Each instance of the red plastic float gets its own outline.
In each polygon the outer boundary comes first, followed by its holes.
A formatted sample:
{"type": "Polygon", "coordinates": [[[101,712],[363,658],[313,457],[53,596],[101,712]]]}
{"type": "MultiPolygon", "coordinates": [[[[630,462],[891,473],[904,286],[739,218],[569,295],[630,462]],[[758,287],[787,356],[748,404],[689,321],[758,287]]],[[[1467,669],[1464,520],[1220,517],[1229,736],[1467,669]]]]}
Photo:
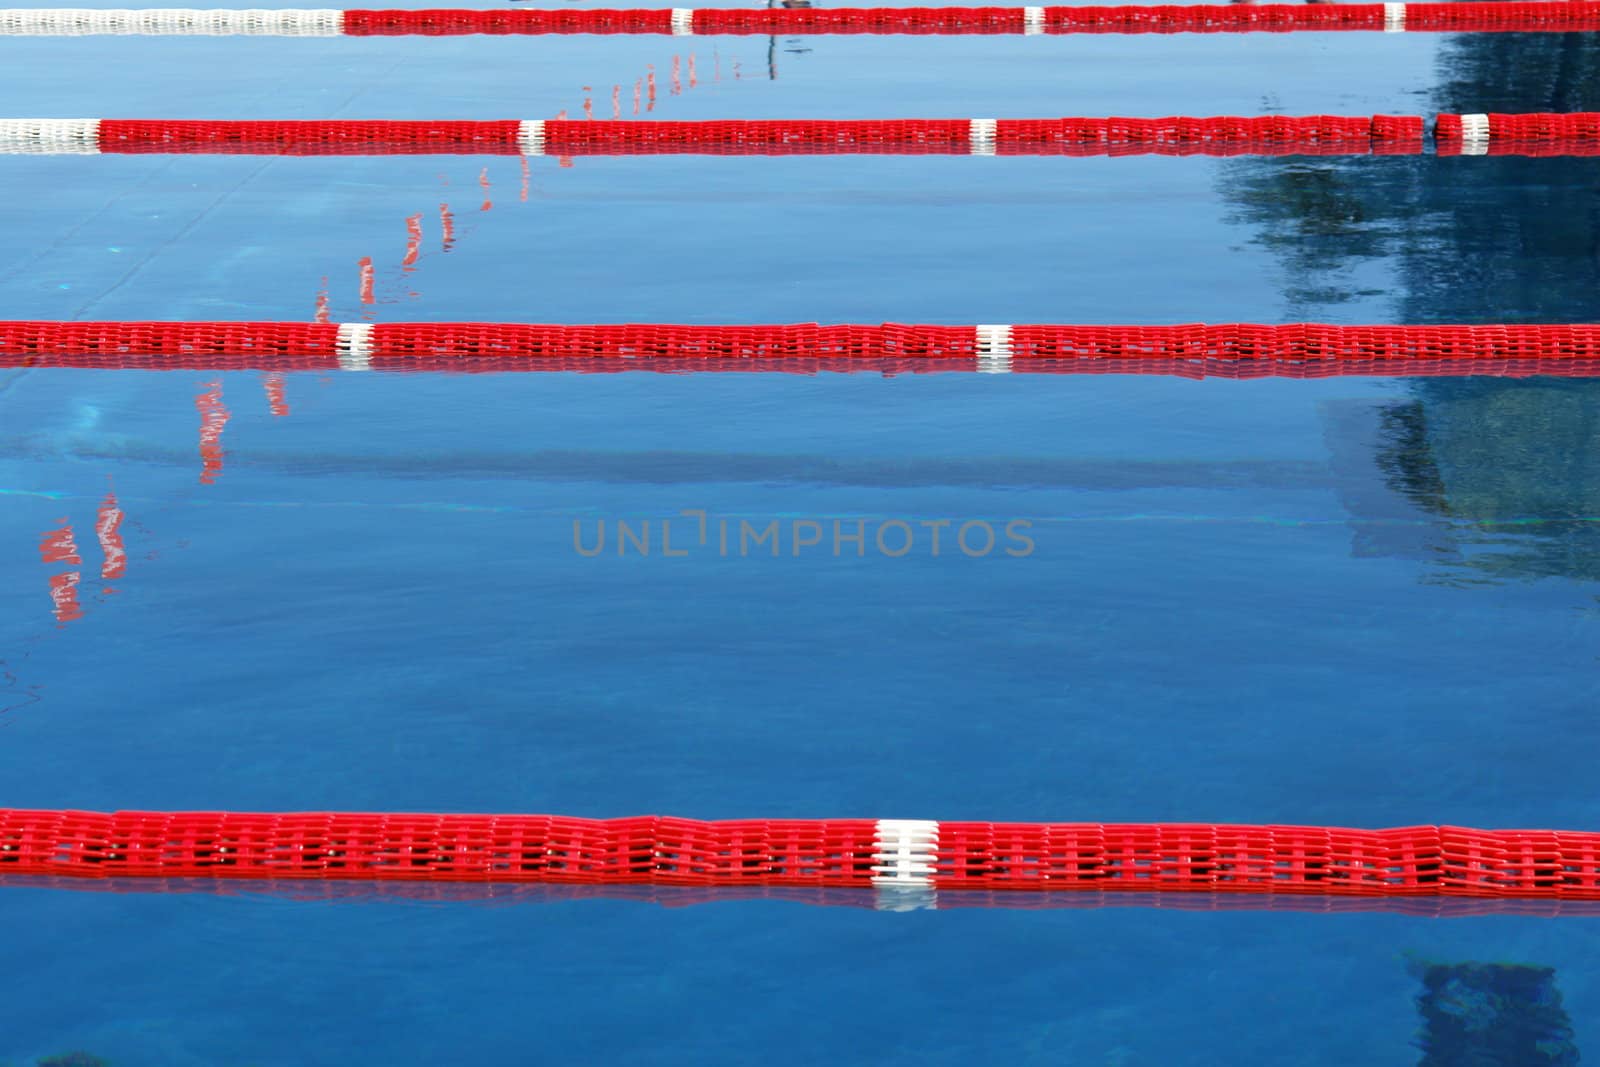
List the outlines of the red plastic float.
{"type": "Polygon", "coordinates": [[[731,371],[814,373],[821,371],[1143,374],[1236,378],[1349,376],[1600,376],[1600,325],[1458,325],[1382,326],[1207,324],[1152,326],[995,324],[977,325],[711,325],[675,324],[561,325],[454,323],[121,322],[0,321],[0,367],[179,370],[534,372],[731,371]]]}
{"type": "Polygon", "coordinates": [[[1135,893],[1288,894],[1374,898],[1469,898],[1562,901],[1600,901],[1600,833],[1423,826],[1370,830],[1321,827],[1186,824],[1003,823],[885,819],[703,821],[662,817],[592,819],[531,815],[311,813],[124,812],[0,809],[0,875],[87,879],[235,879],[871,889],[907,902],[944,890],[1135,893]]]}
{"type": "Polygon", "coordinates": [[[323,9],[0,9],[0,35],[60,36],[121,35],[395,36],[626,34],[717,35],[817,35],[832,34],[981,35],[1144,34],[1324,31],[1441,32],[1568,32],[1600,29],[1600,4],[1592,0],[1530,2],[1133,5],[1096,6],[707,9],[425,9],[421,10],[323,9]]]}

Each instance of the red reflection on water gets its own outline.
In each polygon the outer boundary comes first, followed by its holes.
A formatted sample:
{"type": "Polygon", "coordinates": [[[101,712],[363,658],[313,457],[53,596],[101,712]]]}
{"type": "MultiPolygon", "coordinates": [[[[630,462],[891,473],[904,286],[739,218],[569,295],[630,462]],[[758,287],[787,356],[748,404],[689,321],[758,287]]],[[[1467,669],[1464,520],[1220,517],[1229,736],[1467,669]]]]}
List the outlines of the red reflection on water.
{"type": "Polygon", "coordinates": [[[265,374],[263,384],[271,415],[275,417],[284,417],[290,415],[290,410],[286,400],[285,383],[284,374],[277,372],[265,374]]]}
{"type": "MultiPolygon", "coordinates": [[[[48,581],[54,619],[61,626],[82,618],[85,610],[79,597],[83,559],[76,542],[74,530],[69,520],[62,517],[60,526],[45,533],[40,543],[40,560],[47,565],[65,565],[74,568],[51,576],[48,581]]],[[[108,492],[97,508],[95,526],[96,537],[103,556],[100,572],[101,579],[108,582],[123,577],[127,569],[127,551],[120,531],[125,517],[114,492],[108,492]]],[[[117,591],[109,586],[104,589],[105,594],[113,594],[117,591]]]]}
{"type": "MultiPolygon", "coordinates": [[[[573,167],[573,158],[569,156],[562,156],[558,158],[559,167],[568,168],[573,167]]],[[[566,109],[562,109],[553,117],[557,120],[565,120],[569,117],[566,109]]]]}
{"type": "Polygon", "coordinates": [[[57,529],[47,531],[40,545],[42,561],[47,564],[66,563],[79,566],[82,561],[75,543],[73,529],[68,519],[64,518],[59,520],[63,525],[57,529]]]}
{"type": "Polygon", "coordinates": [[[441,224],[441,252],[448,253],[455,245],[454,218],[447,203],[441,203],[439,207],[441,224]]]}
{"type": "MultiPolygon", "coordinates": [[[[77,586],[80,580],[80,571],[69,571],[49,577],[49,590],[53,605],[52,613],[58,625],[63,626],[82,617],[83,611],[77,595],[77,586]]],[[[46,532],[40,544],[41,559],[46,565],[60,564],[81,565],[81,557],[76,546],[72,527],[67,519],[63,518],[61,527],[46,532]]]]}
{"type": "Polygon", "coordinates": [[[364,256],[358,261],[359,281],[359,296],[361,303],[371,305],[375,303],[375,275],[372,257],[364,256]]]}
{"type": "Polygon", "coordinates": [[[403,273],[412,273],[419,257],[422,239],[422,216],[420,212],[406,218],[407,240],[406,251],[401,263],[403,273]]]}
{"type": "Polygon", "coordinates": [[[196,406],[201,416],[201,426],[199,440],[199,449],[202,460],[202,471],[199,479],[202,484],[214,484],[223,469],[224,453],[221,444],[222,433],[231,415],[222,402],[222,385],[219,381],[211,383],[196,398],[196,406]]]}
{"type": "Polygon", "coordinates": [[[80,580],[80,572],[68,572],[52,576],[49,580],[50,592],[53,603],[52,615],[60,626],[82,619],[84,612],[77,594],[77,586],[80,580]]]}
{"type": "MultiPolygon", "coordinates": [[[[419,273],[425,227],[422,211],[405,217],[407,239],[398,272],[402,279],[419,273]]],[[[363,256],[358,260],[360,319],[374,322],[376,303],[376,271],[373,256],[363,256]]],[[[644,76],[636,78],[633,88],[633,115],[654,111],[657,100],[656,68],[650,63],[644,76]]],[[[439,203],[440,252],[450,253],[464,233],[458,234],[449,203],[439,203]]],[[[325,276],[316,295],[314,321],[325,324],[333,321],[328,281],[325,276]]],[[[268,377],[266,386],[273,415],[288,415],[288,406],[283,400],[283,378],[268,377]]],[[[519,155],[519,202],[527,203],[531,197],[532,165],[527,155],[519,155]]],[[[478,183],[484,194],[478,210],[489,213],[494,206],[488,166],[479,171],[478,183]]],[[[684,55],[672,55],[671,95],[683,94],[684,55]]],[[[622,119],[624,83],[614,83],[611,92],[611,119],[622,119]]],[[[594,120],[594,85],[584,85],[582,104],[585,120],[594,120]]],[[[690,89],[699,86],[697,54],[687,54],[687,81],[690,89]]],[[[714,76],[719,82],[722,76],[720,52],[713,48],[714,76]]],[[[558,156],[559,167],[572,168],[575,162],[572,156],[558,156]]],[[[437,178],[443,186],[451,185],[449,174],[440,172],[437,178]]],[[[564,108],[552,117],[556,120],[568,120],[568,111],[564,108]]],[[[403,296],[417,298],[420,294],[403,286],[403,296]]],[[[798,6],[805,0],[791,0],[798,6]]]]}
{"type": "Polygon", "coordinates": [[[96,534],[104,557],[101,569],[101,578],[108,581],[123,577],[127,567],[127,553],[120,530],[125,515],[120,508],[114,492],[109,492],[97,510],[96,525],[96,534]]]}

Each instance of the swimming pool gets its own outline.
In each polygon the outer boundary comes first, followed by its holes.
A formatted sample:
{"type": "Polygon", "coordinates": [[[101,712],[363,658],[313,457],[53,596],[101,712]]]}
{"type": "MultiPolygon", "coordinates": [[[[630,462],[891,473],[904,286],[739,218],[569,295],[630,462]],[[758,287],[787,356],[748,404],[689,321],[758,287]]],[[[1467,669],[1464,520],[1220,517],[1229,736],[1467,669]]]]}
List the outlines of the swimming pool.
{"type": "MultiPolygon", "coordinates": [[[[1593,828],[1597,631],[1593,381],[1536,379],[1192,381],[1160,376],[655,374],[337,375],[0,370],[1,803],[35,808],[524,812],[736,818],[875,817],[1593,828]],[[583,555],[600,523],[666,521],[691,510],[738,521],[1029,522],[1030,554],[583,555]]],[[[1593,184],[1586,160],[1423,157],[1333,159],[812,157],[488,158],[7,157],[0,318],[540,322],[1411,322],[1593,322],[1597,275],[1593,184]]],[[[1550,967],[1581,1046],[1598,1013],[1592,920],[1133,908],[881,912],[758,900],[675,907],[524,892],[477,900],[89,891],[6,885],[0,1063],[84,1048],[121,1067],[632,1060],[640,1062],[1416,1063],[1424,962],[1516,962],[1550,967]]],[[[10,115],[228,118],[611,117],[659,119],[1579,111],[1600,107],[1596,46],[1584,35],[1291,34],[992,38],[6,39],[0,79],[10,115]]]]}

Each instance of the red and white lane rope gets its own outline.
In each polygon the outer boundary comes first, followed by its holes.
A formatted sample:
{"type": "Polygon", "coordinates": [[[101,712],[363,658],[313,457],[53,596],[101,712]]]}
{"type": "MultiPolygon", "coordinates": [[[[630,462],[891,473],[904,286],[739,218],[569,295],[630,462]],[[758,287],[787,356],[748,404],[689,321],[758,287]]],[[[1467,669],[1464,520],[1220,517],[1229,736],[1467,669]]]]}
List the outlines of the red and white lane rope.
{"type": "MultiPolygon", "coordinates": [[[[1047,119],[762,120],[658,121],[600,120],[316,120],[0,119],[0,155],[197,154],[291,155],[295,156],[468,154],[572,157],[579,156],[685,154],[772,156],[834,154],[1024,156],[1417,154],[1423,151],[1425,121],[1417,115],[1319,116],[1073,117],[1047,119]]],[[[1440,114],[1433,125],[1435,149],[1439,155],[1600,155],[1600,112],[1556,114],[1440,114]]]]}
{"type": "Polygon", "coordinates": [[[1307,116],[1003,119],[630,121],[611,120],[382,121],[376,120],[253,121],[82,119],[0,119],[0,154],[51,155],[142,154],[382,155],[391,154],[484,154],[554,156],[679,154],[756,155],[864,154],[1017,155],[1185,155],[1414,153],[1420,151],[1424,130],[1420,116],[1307,116]]]}
{"type": "Polygon", "coordinates": [[[1425,826],[1370,830],[1317,827],[1180,824],[997,823],[891,819],[701,821],[666,817],[595,819],[526,815],[314,813],[118,812],[0,809],[0,877],[284,879],[728,887],[780,886],[872,890],[889,909],[927,907],[942,890],[1298,894],[1364,897],[1450,897],[1600,901],[1600,833],[1425,826]]]}
{"type": "Polygon", "coordinates": [[[0,368],[411,371],[493,372],[663,370],[815,372],[824,370],[957,371],[988,373],[1130,373],[1243,378],[1390,375],[1600,376],[1600,325],[1461,325],[1385,326],[1202,324],[1153,326],[1002,324],[968,325],[711,325],[675,324],[563,325],[462,323],[136,322],[0,321],[0,368]]]}
{"type": "Polygon", "coordinates": [[[669,8],[644,10],[594,9],[433,10],[0,9],[0,35],[255,35],[304,37],[426,35],[666,34],[670,35],[979,34],[1140,34],[1320,31],[1430,32],[1548,32],[1600,30],[1600,3],[1593,0],[1542,0],[1538,2],[1509,2],[1019,7],[783,8],[749,10],[669,8]]]}
{"type": "Polygon", "coordinates": [[[1573,113],[1471,114],[1439,114],[1434,125],[1435,150],[1440,155],[1512,155],[1545,156],[1600,155],[1600,112],[1573,113]]]}

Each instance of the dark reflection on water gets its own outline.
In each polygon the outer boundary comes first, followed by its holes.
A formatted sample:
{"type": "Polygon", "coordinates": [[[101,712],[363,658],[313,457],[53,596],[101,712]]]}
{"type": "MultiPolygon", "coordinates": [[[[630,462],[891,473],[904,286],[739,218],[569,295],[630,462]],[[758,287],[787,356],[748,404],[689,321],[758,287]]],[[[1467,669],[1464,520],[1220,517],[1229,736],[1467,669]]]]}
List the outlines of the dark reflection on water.
{"type": "MultiPolygon", "coordinates": [[[[1373,266],[1392,271],[1394,320],[1407,323],[1592,322],[1600,318],[1600,168],[1585,158],[1441,157],[1427,156],[1359,159],[1240,159],[1224,169],[1225,194],[1234,206],[1233,220],[1256,230],[1255,241],[1275,251],[1285,266],[1287,315],[1312,320],[1337,315],[1339,306],[1372,295],[1373,266]]],[[[1326,434],[1351,487],[1341,488],[1356,525],[1355,550],[1359,555],[1396,555],[1437,561],[1429,577],[1464,583],[1557,576],[1589,581],[1600,577],[1600,381],[1515,380],[1483,378],[1416,381],[1410,401],[1370,412],[1330,411],[1326,434]],[[1383,532],[1380,519],[1396,513],[1434,517],[1432,531],[1383,532]],[[1349,451],[1364,439],[1372,452],[1357,464],[1349,451]]],[[[1580,34],[1458,36],[1442,45],[1439,84],[1427,106],[1441,112],[1600,111],[1600,39],[1580,34]]]]}
{"type": "Polygon", "coordinates": [[[1464,553],[1460,562],[1481,579],[1560,576],[1600,582],[1600,417],[1600,382],[1504,382],[1469,378],[1436,390],[1430,382],[1418,387],[1419,400],[1384,412],[1391,430],[1376,457],[1392,488],[1434,514],[1455,519],[1455,543],[1464,553]],[[1541,520],[1536,530],[1528,527],[1530,517],[1541,520]]]}
{"type": "Polygon", "coordinates": [[[1569,1015],[1563,1006],[1553,968],[1501,963],[1427,963],[1415,960],[1412,967],[1424,986],[1417,1003],[1423,1026],[1418,1042],[1423,1054],[1418,1067],[1467,1067],[1474,1064],[1531,1067],[1574,1067],[1580,1060],[1569,1015]]]}
{"type": "Polygon", "coordinates": [[[1323,418],[1334,484],[1352,525],[1352,552],[1359,557],[1405,558],[1431,563],[1426,581],[1461,585],[1553,576],[1600,582],[1600,411],[1593,382],[1468,379],[1446,383],[1452,388],[1434,391],[1435,381],[1418,384],[1416,400],[1375,404],[1360,400],[1325,404],[1323,418]]]}

